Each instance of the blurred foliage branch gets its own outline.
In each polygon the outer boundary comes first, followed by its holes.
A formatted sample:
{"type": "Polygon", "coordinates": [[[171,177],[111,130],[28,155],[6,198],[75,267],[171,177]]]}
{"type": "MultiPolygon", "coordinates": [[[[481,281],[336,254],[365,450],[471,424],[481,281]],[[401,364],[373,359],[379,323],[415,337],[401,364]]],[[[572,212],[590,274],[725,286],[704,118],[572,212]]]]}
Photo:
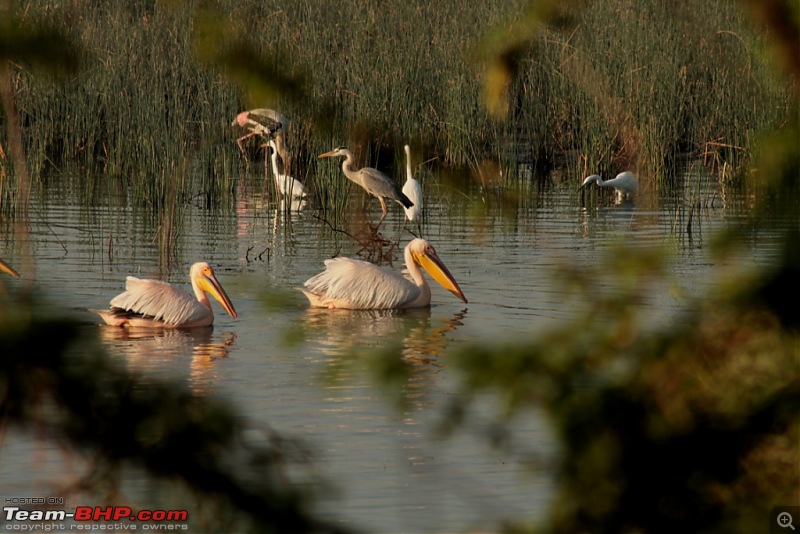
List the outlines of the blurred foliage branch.
{"type": "MultiPolygon", "coordinates": [[[[198,501],[197,511],[208,505],[218,512],[214,519],[196,519],[204,514],[190,514],[189,521],[193,528],[214,531],[229,529],[257,532],[342,532],[341,528],[314,518],[308,510],[312,493],[292,484],[285,471],[290,464],[306,464],[310,456],[299,444],[268,431],[265,444],[245,439],[246,422],[227,404],[192,393],[182,384],[145,380],[115,365],[78,324],[67,320],[43,318],[33,301],[29,288],[6,292],[4,284],[0,288],[0,428],[15,427],[64,444],[66,450],[85,453],[93,459],[83,479],[62,491],[119,492],[115,473],[126,467],[141,467],[155,480],[180,482],[198,501]]],[[[12,78],[13,69],[32,69],[50,76],[75,72],[85,51],[60,31],[30,23],[12,15],[8,1],[0,6],[0,96],[3,106],[9,159],[16,171],[17,211],[24,225],[28,199],[29,179],[12,78]]],[[[7,184],[0,182],[0,194],[5,195],[7,184]]],[[[25,232],[18,232],[18,238],[27,241],[25,232]]],[[[32,276],[32,267],[23,271],[32,276]]]]}
{"type": "MultiPolygon", "coordinates": [[[[184,384],[142,379],[118,367],[73,322],[35,318],[24,313],[14,318],[5,317],[0,323],[0,421],[3,427],[11,425],[60,442],[69,450],[84,452],[94,459],[82,482],[72,485],[91,494],[113,483],[113,473],[127,466],[140,467],[160,481],[179,481],[197,497],[197,511],[209,505],[219,510],[218,518],[234,518],[235,529],[256,532],[341,532],[338,527],[314,519],[307,509],[311,495],[294,487],[284,471],[289,464],[306,464],[309,455],[300,445],[269,431],[264,443],[245,439],[246,423],[228,404],[191,393],[184,384]]],[[[204,529],[195,519],[200,515],[190,512],[189,522],[195,528],[204,529]]],[[[21,300],[16,302],[25,313],[31,303],[21,300]]],[[[0,306],[9,307],[11,301],[0,295],[0,306]]],[[[224,526],[213,523],[204,527],[215,530],[224,526]]],[[[111,487],[112,494],[121,488],[111,487]]]]}
{"type": "MultiPolygon", "coordinates": [[[[462,391],[450,408],[442,429],[450,431],[469,417],[468,403],[478,392],[491,391],[506,401],[498,416],[502,421],[530,407],[544,407],[549,414],[564,450],[555,468],[557,497],[546,521],[528,527],[549,532],[749,532],[765,530],[771,507],[798,504],[800,481],[800,316],[793,296],[800,293],[800,229],[797,224],[800,194],[800,91],[789,121],[780,131],[767,133],[760,147],[752,180],[760,192],[759,203],[750,220],[733,226],[717,239],[715,252],[720,261],[733,261],[742,236],[772,224],[783,250],[776,263],[748,276],[738,275],[721,295],[695,299],[696,310],[678,322],[653,329],[636,320],[635,306],[641,295],[645,273],[667,272],[667,258],[622,247],[589,274],[566,267],[561,278],[589,299],[586,314],[526,344],[466,348],[455,359],[463,377],[462,391]],[[589,289],[606,273],[622,274],[623,293],[614,297],[594,296],[589,289]]],[[[555,2],[530,2],[533,19],[506,40],[492,39],[484,43],[488,72],[485,82],[487,106],[502,116],[505,94],[515,75],[514,54],[548,24],[562,25],[555,2]]],[[[757,22],[766,24],[771,31],[776,57],[785,68],[787,83],[800,89],[800,9],[795,2],[743,1],[757,22]]]]}

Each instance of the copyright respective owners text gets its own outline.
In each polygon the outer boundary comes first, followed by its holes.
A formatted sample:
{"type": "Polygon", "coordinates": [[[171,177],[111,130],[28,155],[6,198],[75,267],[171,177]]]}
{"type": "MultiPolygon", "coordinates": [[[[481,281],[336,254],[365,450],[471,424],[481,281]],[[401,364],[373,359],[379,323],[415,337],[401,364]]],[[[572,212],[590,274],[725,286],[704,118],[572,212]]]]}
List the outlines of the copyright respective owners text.
{"type": "Polygon", "coordinates": [[[800,506],[779,506],[772,509],[770,515],[770,534],[780,534],[793,533],[800,534],[800,524],[800,506]]]}
{"type": "Polygon", "coordinates": [[[188,510],[136,509],[125,506],[102,506],[82,505],[72,506],[68,499],[57,497],[4,497],[0,520],[0,532],[30,532],[87,531],[101,532],[108,531],[188,531],[188,510]]]}

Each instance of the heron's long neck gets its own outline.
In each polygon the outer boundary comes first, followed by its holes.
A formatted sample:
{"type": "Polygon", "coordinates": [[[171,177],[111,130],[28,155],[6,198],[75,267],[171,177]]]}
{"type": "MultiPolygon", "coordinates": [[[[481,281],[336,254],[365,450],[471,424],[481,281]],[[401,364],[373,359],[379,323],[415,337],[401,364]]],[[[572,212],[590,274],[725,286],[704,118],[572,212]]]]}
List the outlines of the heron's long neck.
{"type": "Polygon", "coordinates": [[[353,158],[352,154],[348,150],[345,154],[346,157],[342,164],[341,168],[346,177],[357,184],[362,185],[360,180],[359,180],[357,171],[352,167],[353,163],[353,158]]]}
{"type": "Polygon", "coordinates": [[[410,154],[406,153],[407,159],[407,180],[411,180],[414,178],[413,177],[410,154]]]}

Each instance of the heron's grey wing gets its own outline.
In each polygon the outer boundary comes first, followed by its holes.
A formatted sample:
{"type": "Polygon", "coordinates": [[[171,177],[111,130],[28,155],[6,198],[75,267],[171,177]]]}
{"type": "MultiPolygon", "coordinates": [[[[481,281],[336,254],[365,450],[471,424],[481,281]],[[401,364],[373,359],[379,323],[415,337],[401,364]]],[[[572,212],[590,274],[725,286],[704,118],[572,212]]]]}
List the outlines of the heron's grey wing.
{"type": "Polygon", "coordinates": [[[324,295],[326,301],[339,303],[338,307],[343,307],[342,302],[352,309],[391,309],[413,300],[419,295],[420,289],[413,283],[395,272],[389,271],[367,262],[346,258],[336,258],[325,261],[326,269],[305,282],[305,287],[311,292],[318,295],[324,295]]]}
{"type": "Polygon", "coordinates": [[[207,313],[207,309],[192,295],[177,289],[168,283],[162,281],[142,279],[128,276],[126,282],[126,291],[113,298],[110,303],[112,307],[122,309],[171,324],[179,324],[200,319],[207,313]]]}
{"type": "Polygon", "coordinates": [[[413,202],[405,195],[400,187],[396,183],[383,173],[373,168],[366,167],[359,170],[359,177],[365,190],[372,195],[390,199],[398,202],[405,207],[409,207],[413,206],[413,202]]]}

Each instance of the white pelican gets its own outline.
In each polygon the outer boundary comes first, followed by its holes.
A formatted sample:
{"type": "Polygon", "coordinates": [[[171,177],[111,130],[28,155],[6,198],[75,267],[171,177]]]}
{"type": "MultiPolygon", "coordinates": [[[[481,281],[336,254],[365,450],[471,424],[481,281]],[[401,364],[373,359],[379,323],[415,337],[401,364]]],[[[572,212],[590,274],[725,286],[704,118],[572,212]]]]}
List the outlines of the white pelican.
{"type": "Polygon", "coordinates": [[[423,239],[418,238],[411,241],[405,248],[405,262],[412,281],[397,273],[360,260],[345,258],[329,259],[325,261],[326,270],[305,281],[305,289],[301,289],[314,307],[372,310],[383,309],[399,309],[416,308],[428,306],[431,300],[431,289],[422,274],[420,265],[439,283],[466,303],[466,298],[455,280],[439,258],[433,246],[423,239]]]}
{"type": "Polygon", "coordinates": [[[231,125],[235,126],[237,125],[248,130],[250,132],[236,140],[238,144],[244,154],[244,149],[241,143],[246,139],[255,135],[259,135],[266,139],[275,138],[278,152],[284,162],[284,166],[287,166],[289,156],[285,144],[285,137],[288,131],[290,121],[286,116],[279,112],[271,109],[263,108],[257,108],[252,110],[244,111],[238,114],[231,125]]]}
{"type": "Polygon", "coordinates": [[[127,277],[126,291],[111,299],[109,310],[92,310],[100,315],[108,325],[120,326],[166,328],[210,326],[215,318],[206,292],[211,294],[234,319],[238,316],[227,295],[218,281],[211,266],[203,261],[192,265],[190,275],[194,296],[182,291],[163,281],[127,277]]]}
{"type": "Polygon", "coordinates": [[[413,222],[417,221],[422,211],[422,191],[420,183],[414,179],[412,169],[410,149],[409,145],[405,145],[404,148],[406,154],[407,166],[407,176],[406,181],[402,189],[403,193],[413,202],[413,206],[409,207],[404,207],[405,213],[409,221],[413,222]]]}
{"type": "Polygon", "coordinates": [[[629,171],[619,173],[614,179],[605,181],[598,175],[592,175],[587,177],[579,188],[579,191],[594,181],[598,186],[615,188],[617,200],[625,198],[631,198],[634,193],[638,191],[638,181],[635,175],[629,171]]]}
{"type": "Polygon", "coordinates": [[[0,260],[0,272],[4,272],[11,275],[16,277],[20,277],[20,275],[9,265],[1,259],[0,260]]]}
{"type": "Polygon", "coordinates": [[[396,183],[383,173],[374,168],[366,167],[356,170],[352,167],[354,161],[352,152],[345,147],[341,146],[319,156],[319,158],[336,157],[345,157],[341,168],[347,178],[359,185],[371,195],[379,199],[383,213],[378,225],[382,223],[388,212],[385,200],[387,198],[395,201],[405,208],[413,207],[413,202],[407,197],[396,183]]]}
{"type": "Polygon", "coordinates": [[[277,147],[275,141],[270,140],[269,145],[272,149],[271,159],[273,172],[275,177],[277,188],[282,196],[287,196],[290,198],[301,198],[307,196],[307,189],[300,181],[286,174],[280,174],[277,161],[277,147]]]}

